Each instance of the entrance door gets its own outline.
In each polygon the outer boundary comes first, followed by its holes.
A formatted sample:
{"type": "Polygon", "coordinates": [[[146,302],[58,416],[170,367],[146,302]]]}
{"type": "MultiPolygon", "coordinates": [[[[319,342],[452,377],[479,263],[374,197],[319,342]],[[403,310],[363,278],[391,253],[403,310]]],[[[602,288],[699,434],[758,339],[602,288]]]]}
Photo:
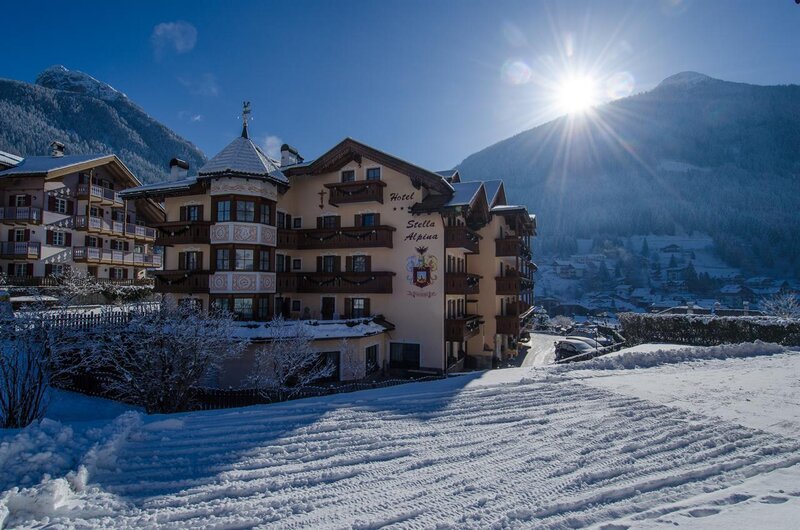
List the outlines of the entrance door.
{"type": "Polygon", "coordinates": [[[323,320],[332,320],[334,315],[335,307],[335,297],[322,297],[322,305],[321,312],[323,320]]]}

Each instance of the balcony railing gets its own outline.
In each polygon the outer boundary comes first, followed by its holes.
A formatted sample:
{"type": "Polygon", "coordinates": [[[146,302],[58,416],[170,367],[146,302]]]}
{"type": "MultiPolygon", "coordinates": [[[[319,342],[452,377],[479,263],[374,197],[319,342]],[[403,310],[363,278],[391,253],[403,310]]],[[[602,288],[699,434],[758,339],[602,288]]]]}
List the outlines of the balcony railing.
{"type": "Polygon", "coordinates": [[[0,245],[0,257],[11,259],[39,259],[40,255],[41,245],[39,242],[2,242],[0,245]]]}
{"type": "Polygon", "coordinates": [[[445,273],[445,293],[448,294],[461,295],[478,294],[480,290],[479,284],[481,276],[469,273],[445,273]]]}
{"type": "Polygon", "coordinates": [[[138,239],[155,240],[156,234],[155,229],[138,225],[131,223],[125,223],[118,221],[114,221],[110,222],[100,217],[80,215],[75,217],[74,227],[79,230],[86,230],[123,236],[134,237],[138,239]]]}
{"type": "Polygon", "coordinates": [[[371,180],[369,181],[356,181],[336,183],[331,183],[323,185],[329,190],[329,204],[334,206],[347,203],[368,202],[376,202],[383,203],[383,191],[387,184],[381,180],[371,180]]]}
{"type": "Polygon", "coordinates": [[[155,245],[160,246],[183,244],[210,244],[210,222],[184,222],[174,222],[157,225],[158,230],[155,245]]]}
{"type": "Polygon", "coordinates": [[[101,202],[111,204],[123,205],[123,201],[117,192],[111,189],[94,184],[90,186],[89,184],[78,184],[77,189],[77,198],[86,198],[91,197],[99,199],[101,202]]]}
{"type": "Polygon", "coordinates": [[[516,315],[509,315],[503,316],[499,315],[495,317],[496,319],[496,332],[499,334],[518,336],[520,332],[520,318],[516,315]]]}
{"type": "MultiPolygon", "coordinates": [[[[7,276],[7,285],[11,286],[26,287],[55,287],[61,285],[58,277],[52,276],[7,276]]],[[[95,281],[101,284],[120,285],[153,286],[154,282],[153,279],[148,278],[126,279],[94,278],[95,281]]]]}
{"type": "Polygon", "coordinates": [[[306,229],[298,230],[278,229],[278,248],[295,249],[336,249],[359,248],[392,248],[394,227],[382,225],[367,227],[345,227],[330,229],[306,229]]]}
{"type": "Polygon", "coordinates": [[[496,295],[517,295],[523,292],[533,290],[533,282],[529,279],[521,276],[513,275],[507,275],[509,276],[496,277],[496,295]]]}
{"type": "Polygon", "coordinates": [[[158,271],[154,273],[155,279],[155,291],[165,293],[209,293],[209,279],[210,275],[209,271],[187,271],[173,270],[171,271],[158,271]]]}
{"type": "Polygon", "coordinates": [[[79,262],[85,262],[104,263],[114,265],[124,265],[153,268],[159,268],[162,264],[162,256],[157,254],[147,253],[141,253],[117,250],[96,248],[92,247],[73,247],[73,260],[79,262]]]}
{"type": "Polygon", "coordinates": [[[342,293],[365,294],[369,293],[392,294],[392,277],[396,274],[392,272],[344,272],[330,273],[308,272],[306,273],[277,273],[276,292],[321,293],[342,293]]]}
{"type": "Polygon", "coordinates": [[[16,224],[22,224],[26,223],[37,224],[41,223],[42,215],[41,209],[36,207],[0,207],[0,222],[16,224]]]}
{"type": "Polygon", "coordinates": [[[461,342],[470,338],[478,334],[480,330],[481,319],[480,315],[466,315],[459,318],[449,318],[445,320],[445,340],[451,342],[461,342]]]}
{"type": "Polygon", "coordinates": [[[460,248],[471,253],[479,253],[479,243],[481,236],[476,232],[465,226],[447,226],[445,229],[445,248],[460,248]]]}

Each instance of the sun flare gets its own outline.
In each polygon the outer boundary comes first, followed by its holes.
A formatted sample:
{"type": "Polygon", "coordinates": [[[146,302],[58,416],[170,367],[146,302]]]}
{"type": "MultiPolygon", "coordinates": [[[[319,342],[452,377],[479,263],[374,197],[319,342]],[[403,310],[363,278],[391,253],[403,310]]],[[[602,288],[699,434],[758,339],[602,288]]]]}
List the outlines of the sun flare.
{"type": "Polygon", "coordinates": [[[585,112],[587,110],[598,103],[597,84],[594,79],[588,76],[571,76],[564,79],[559,85],[557,89],[557,104],[561,111],[570,114],[585,112]]]}

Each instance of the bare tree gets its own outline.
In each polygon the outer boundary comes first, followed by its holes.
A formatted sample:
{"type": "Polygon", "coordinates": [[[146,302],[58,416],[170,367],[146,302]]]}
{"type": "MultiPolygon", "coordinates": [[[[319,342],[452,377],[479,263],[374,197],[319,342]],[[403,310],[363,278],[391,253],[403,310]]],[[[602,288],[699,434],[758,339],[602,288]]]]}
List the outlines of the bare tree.
{"type": "MultiPolygon", "coordinates": [[[[149,413],[161,412],[166,413],[186,410],[191,405],[192,387],[200,384],[205,377],[213,375],[224,360],[241,354],[245,345],[244,341],[236,339],[236,324],[230,314],[222,312],[203,312],[189,306],[163,303],[158,307],[141,305],[125,309],[128,313],[124,323],[114,323],[114,317],[106,318],[110,323],[97,327],[88,335],[75,334],[72,341],[63,341],[68,349],[86,348],[95,373],[102,374],[103,384],[110,393],[119,399],[141,405],[149,413]]],[[[104,312],[111,313],[122,309],[107,308],[104,312]]]]}
{"type": "Polygon", "coordinates": [[[549,323],[551,327],[558,328],[569,329],[574,325],[574,321],[570,318],[562,315],[560,315],[550,318],[549,323]]]}
{"type": "Polygon", "coordinates": [[[268,322],[267,327],[270,341],[256,352],[253,373],[249,379],[250,383],[263,391],[265,397],[282,401],[290,398],[300,390],[312,383],[331,376],[336,368],[333,363],[323,358],[313,345],[313,335],[302,321],[285,321],[280,317],[268,322]]]}
{"type": "Polygon", "coordinates": [[[790,319],[795,319],[800,318],[800,301],[796,295],[791,292],[786,294],[780,294],[768,299],[761,301],[761,307],[765,314],[790,319]]]}

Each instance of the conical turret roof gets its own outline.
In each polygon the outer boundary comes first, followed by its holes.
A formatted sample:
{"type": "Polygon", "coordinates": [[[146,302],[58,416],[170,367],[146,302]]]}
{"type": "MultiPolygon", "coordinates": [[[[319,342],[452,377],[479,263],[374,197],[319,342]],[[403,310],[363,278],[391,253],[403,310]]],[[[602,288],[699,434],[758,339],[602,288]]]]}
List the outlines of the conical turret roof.
{"type": "Polygon", "coordinates": [[[236,138],[221,151],[199,169],[198,176],[235,175],[254,177],[270,178],[282,183],[288,183],[288,179],[271,159],[251,140],[244,135],[236,138]]]}

